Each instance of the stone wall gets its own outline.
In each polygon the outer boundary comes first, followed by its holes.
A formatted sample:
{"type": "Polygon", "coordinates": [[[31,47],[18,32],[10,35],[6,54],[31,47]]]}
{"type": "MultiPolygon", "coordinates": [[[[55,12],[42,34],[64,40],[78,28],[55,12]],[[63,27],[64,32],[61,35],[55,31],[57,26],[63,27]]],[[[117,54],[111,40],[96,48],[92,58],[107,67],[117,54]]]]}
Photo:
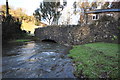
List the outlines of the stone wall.
{"type": "Polygon", "coordinates": [[[47,39],[56,41],[57,43],[64,44],[70,44],[70,45],[79,43],[79,40],[84,39],[86,37],[87,37],[87,36],[89,33],[90,32],[88,27],[84,27],[71,25],[62,25],[60,26],[49,26],[41,28],[36,29],[35,32],[35,36],[39,37],[41,41],[42,40],[43,40],[47,39]],[[83,35],[87,35],[85,36],[83,35]],[[89,31],[86,31],[87,30],[89,31]]]}
{"type": "Polygon", "coordinates": [[[76,25],[77,26],[73,25],[59,25],[49,26],[41,28],[36,29],[35,32],[35,36],[39,37],[40,41],[45,40],[47,39],[56,41],[58,43],[68,45],[73,45],[82,44],[94,42],[111,42],[118,43],[120,32],[119,34],[120,29],[120,25],[118,23],[120,22],[116,21],[97,21],[93,23],[94,24],[84,26],[76,25]]]}

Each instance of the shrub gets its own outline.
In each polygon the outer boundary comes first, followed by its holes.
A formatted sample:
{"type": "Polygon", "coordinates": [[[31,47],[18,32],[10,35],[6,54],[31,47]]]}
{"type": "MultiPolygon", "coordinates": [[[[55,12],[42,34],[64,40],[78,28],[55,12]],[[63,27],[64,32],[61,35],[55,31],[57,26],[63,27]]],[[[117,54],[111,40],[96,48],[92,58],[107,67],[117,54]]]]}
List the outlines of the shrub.
{"type": "Polygon", "coordinates": [[[22,23],[23,22],[19,21],[19,19],[11,16],[11,15],[4,17],[4,18],[2,22],[2,36],[3,42],[8,40],[13,39],[19,38],[23,36],[23,34],[25,34],[20,28],[22,23]]]}

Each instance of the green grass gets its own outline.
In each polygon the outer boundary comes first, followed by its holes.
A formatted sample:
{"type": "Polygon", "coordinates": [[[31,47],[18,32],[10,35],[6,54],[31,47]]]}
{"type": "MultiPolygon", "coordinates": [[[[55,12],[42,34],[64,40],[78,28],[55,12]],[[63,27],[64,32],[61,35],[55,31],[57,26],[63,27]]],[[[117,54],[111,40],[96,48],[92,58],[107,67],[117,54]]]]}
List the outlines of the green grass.
{"type": "Polygon", "coordinates": [[[16,42],[23,42],[30,41],[32,40],[26,39],[19,39],[21,40],[16,40],[16,42]]]}
{"type": "Polygon", "coordinates": [[[20,39],[11,41],[9,42],[27,42],[32,40],[29,39],[20,39]]]}
{"type": "Polygon", "coordinates": [[[80,45],[74,46],[72,50],[70,50],[70,54],[68,54],[68,56],[73,58],[73,61],[75,65],[75,72],[74,72],[77,77],[79,77],[83,76],[87,78],[118,78],[118,58],[119,58],[118,56],[120,52],[119,51],[120,44],[118,45],[119,44],[105,43],[89,43],[91,44],[80,45]]]}

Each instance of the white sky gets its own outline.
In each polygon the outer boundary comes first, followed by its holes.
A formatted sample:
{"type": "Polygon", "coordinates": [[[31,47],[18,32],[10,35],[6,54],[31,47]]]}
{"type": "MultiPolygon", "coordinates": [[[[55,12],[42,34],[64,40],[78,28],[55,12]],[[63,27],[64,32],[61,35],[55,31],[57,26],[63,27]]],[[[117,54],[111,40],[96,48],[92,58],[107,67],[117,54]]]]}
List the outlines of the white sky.
{"type": "MultiPolygon", "coordinates": [[[[32,15],[34,11],[35,11],[39,6],[41,1],[42,2],[43,0],[8,0],[9,1],[9,5],[15,7],[15,8],[23,8],[26,9],[26,12],[28,15],[32,15]]],[[[6,0],[0,0],[0,5],[6,4],[6,0]]],[[[67,0],[68,1],[68,5],[72,5],[73,2],[75,1],[75,0],[67,0]]],[[[94,0],[88,0],[88,1],[94,1],[94,0]]],[[[113,0],[107,0],[107,1],[113,1],[113,0]]],[[[48,0],[48,1],[52,1],[52,0],[48,0]]],[[[77,0],[76,0],[77,1],[77,0]]]]}

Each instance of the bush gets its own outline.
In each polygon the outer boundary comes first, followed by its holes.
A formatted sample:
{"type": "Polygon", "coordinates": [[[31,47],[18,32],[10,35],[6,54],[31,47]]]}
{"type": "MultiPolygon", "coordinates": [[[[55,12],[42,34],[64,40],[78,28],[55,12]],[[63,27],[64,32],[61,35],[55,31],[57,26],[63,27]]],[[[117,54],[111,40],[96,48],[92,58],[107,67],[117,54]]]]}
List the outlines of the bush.
{"type": "Polygon", "coordinates": [[[2,22],[2,36],[3,42],[11,39],[17,39],[21,37],[25,34],[27,33],[25,33],[20,29],[22,22],[18,20],[20,19],[13,17],[10,15],[5,17],[4,18],[2,22]]]}
{"type": "Polygon", "coordinates": [[[35,25],[38,26],[39,26],[39,21],[35,21],[35,25]]]}

